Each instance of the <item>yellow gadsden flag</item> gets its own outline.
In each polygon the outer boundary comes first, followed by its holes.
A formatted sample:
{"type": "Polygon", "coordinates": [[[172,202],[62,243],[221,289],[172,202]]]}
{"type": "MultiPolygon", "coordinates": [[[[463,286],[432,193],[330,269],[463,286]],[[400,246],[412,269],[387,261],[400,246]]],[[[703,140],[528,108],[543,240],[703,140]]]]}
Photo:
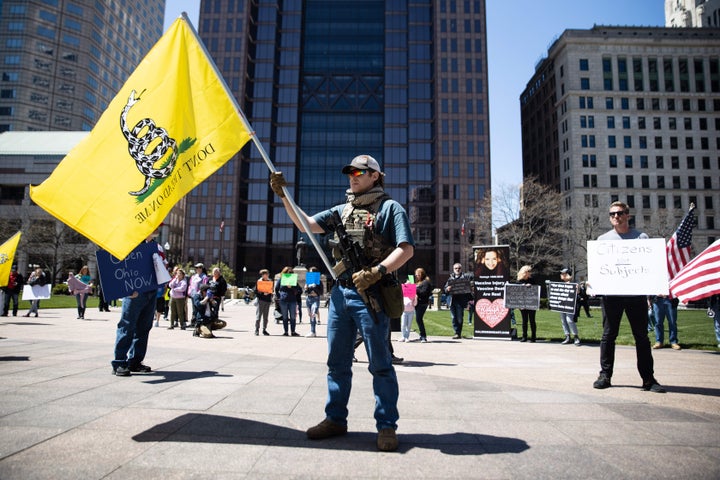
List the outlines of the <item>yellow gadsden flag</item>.
{"type": "Polygon", "coordinates": [[[0,287],[4,287],[8,285],[9,277],[13,263],[17,247],[22,233],[19,231],[0,246],[0,287]]]}
{"type": "Polygon", "coordinates": [[[124,258],[159,226],[176,202],[219,168],[245,145],[253,134],[187,19],[179,17],[142,61],[110,104],[90,134],[65,157],[48,179],[38,186],[30,188],[30,196],[35,203],[118,258],[124,258]]]}

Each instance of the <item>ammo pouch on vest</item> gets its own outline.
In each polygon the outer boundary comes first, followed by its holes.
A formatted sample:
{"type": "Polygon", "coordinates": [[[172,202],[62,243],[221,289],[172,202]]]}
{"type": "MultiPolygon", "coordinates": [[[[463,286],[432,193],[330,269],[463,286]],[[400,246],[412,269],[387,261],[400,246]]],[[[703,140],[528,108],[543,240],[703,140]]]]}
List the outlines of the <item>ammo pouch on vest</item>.
{"type": "Polygon", "coordinates": [[[379,287],[383,305],[383,308],[387,316],[391,319],[399,318],[402,317],[404,306],[403,300],[402,287],[394,275],[387,274],[382,277],[379,283],[379,287]]]}

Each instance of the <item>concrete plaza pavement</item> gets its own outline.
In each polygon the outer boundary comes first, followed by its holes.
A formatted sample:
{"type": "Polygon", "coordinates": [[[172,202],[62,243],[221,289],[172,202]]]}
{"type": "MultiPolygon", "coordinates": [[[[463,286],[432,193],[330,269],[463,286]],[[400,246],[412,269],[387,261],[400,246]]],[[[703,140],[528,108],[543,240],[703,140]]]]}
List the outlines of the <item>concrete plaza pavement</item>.
{"type": "MultiPolygon", "coordinates": [[[[212,339],[193,338],[190,330],[167,330],[167,321],[152,330],[146,362],[154,372],[122,378],[111,375],[110,363],[119,308],[107,313],[88,309],[85,320],[76,319],[74,309],[54,310],[41,308],[39,318],[0,317],[0,479],[247,479],[328,478],[379,479],[416,479],[671,478],[720,479],[720,355],[717,351],[653,350],[656,377],[669,390],[665,395],[641,391],[633,347],[618,347],[613,387],[602,391],[591,388],[599,367],[598,346],[568,346],[552,343],[431,337],[428,344],[392,342],[397,355],[406,361],[396,368],[400,386],[399,451],[390,453],[376,451],[371,374],[367,373],[366,353],[359,351],[350,403],[349,434],[324,441],[307,441],[304,430],[322,420],[326,391],[326,345],[324,321],[318,328],[318,338],[282,337],[282,328],[271,320],[269,336],[254,336],[254,307],[230,300],[221,315],[229,324],[212,339]]],[[[306,334],[310,326],[301,323],[297,331],[306,334]]]]}

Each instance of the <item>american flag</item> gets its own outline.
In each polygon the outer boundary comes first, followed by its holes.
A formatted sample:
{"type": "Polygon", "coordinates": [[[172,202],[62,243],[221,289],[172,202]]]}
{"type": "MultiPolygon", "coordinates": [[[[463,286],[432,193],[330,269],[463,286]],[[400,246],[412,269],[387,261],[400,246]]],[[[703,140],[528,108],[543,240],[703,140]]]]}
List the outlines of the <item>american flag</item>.
{"type": "Polygon", "coordinates": [[[225,224],[224,219],[222,219],[219,228],[219,232],[222,233],[224,228],[224,226],[225,224]]]}
{"type": "Polygon", "coordinates": [[[683,268],[670,282],[670,290],[673,295],[678,298],[684,303],[709,297],[716,294],[720,294],[720,240],[717,240],[703,251],[683,268]]]}
{"type": "Polygon", "coordinates": [[[694,213],[695,205],[691,204],[688,212],[680,223],[680,225],[668,242],[666,246],[668,272],[670,280],[675,277],[685,264],[689,262],[692,257],[692,230],[698,224],[694,213]]]}
{"type": "Polygon", "coordinates": [[[465,220],[463,220],[461,227],[461,236],[464,236],[465,234],[465,220]]]}

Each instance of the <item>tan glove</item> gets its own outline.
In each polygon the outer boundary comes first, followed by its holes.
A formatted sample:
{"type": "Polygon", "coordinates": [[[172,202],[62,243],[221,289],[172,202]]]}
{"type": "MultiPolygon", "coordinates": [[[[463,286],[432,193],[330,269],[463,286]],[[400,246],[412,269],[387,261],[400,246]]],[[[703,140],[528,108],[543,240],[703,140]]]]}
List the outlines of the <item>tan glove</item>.
{"type": "Polygon", "coordinates": [[[281,198],[285,198],[285,193],[284,195],[283,187],[287,186],[287,183],[282,173],[283,172],[272,172],[270,178],[270,185],[275,194],[281,198]]]}
{"type": "Polygon", "coordinates": [[[382,278],[383,274],[379,271],[377,267],[373,267],[369,269],[364,269],[361,271],[357,272],[352,275],[352,279],[354,284],[359,292],[362,293],[382,278]]]}

